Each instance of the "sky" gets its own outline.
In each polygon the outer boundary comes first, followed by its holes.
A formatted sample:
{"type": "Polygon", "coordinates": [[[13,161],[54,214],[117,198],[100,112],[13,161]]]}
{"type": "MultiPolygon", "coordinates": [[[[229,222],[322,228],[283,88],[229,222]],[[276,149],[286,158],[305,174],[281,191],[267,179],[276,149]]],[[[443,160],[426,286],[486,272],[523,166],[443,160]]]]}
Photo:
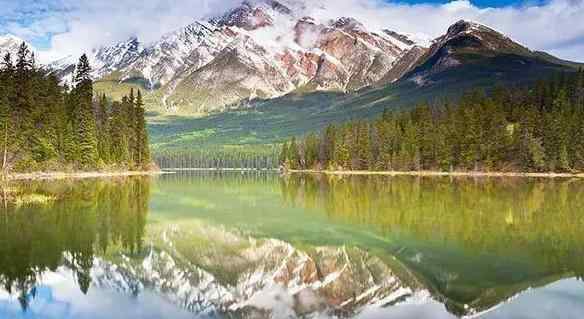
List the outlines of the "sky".
{"type": "MultiPolygon", "coordinates": [[[[223,12],[243,0],[20,0],[0,0],[0,34],[10,33],[26,40],[38,50],[41,62],[48,62],[70,55],[77,56],[100,46],[114,43],[136,35],[142,42],[154,41],[164,34],[198,20],[223,12]]],[[[466,19],[486,24],[534,50],[542,50],[565,59],[584,62],[584,4],[583,0],[369,0],[306,0],[307,2],[320,1],[329,4],[327,14],[331,19],[349,15],[365,23],[368,28],[375,29],[385,28],[429,39],[437,37],[444,33],[449,25],[461,19],[466,19]]]]}

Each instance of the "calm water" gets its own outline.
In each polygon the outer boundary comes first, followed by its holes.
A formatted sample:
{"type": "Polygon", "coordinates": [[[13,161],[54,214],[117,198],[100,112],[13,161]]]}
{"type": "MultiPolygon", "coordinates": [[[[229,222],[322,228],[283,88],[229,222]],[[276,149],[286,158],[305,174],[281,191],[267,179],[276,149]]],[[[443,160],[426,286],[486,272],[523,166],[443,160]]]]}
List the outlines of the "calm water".
{"type": "Polygon", "coordinates": [[[447,318],[466,317],[495,318],[582,318],[584,303],[584,181],[572,180],[373,177],[278,176],[266,173],[179,173],[160,177],[24,183],[14,183],[0,188],[0,318],[115,318],[447,318]]]}

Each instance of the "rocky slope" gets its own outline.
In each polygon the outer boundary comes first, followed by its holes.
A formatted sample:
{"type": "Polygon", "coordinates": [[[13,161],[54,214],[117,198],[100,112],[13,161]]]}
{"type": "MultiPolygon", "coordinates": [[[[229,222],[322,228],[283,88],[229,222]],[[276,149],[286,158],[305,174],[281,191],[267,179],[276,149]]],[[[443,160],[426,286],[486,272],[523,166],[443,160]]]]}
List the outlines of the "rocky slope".
{"type": "Polygon", "coordinates": [[[431,46],[424,55],[420,57],[415,67],[409,71],[405,78],[414,82],[420,86],[425,86],[459,81],[463,77],[466,82],[483,81],[488,80],[492,83],[533,78],[554,71],[560,71],[570,64],[551,56],[532,51],[493,29],[477,23],[461,20],[449,27],[446,34],[434,40],[431,46]]]}
{"type": "MultiPolygon", "coordinates": [[[[147,91],[146,99],[151,109],[162,113],[187,115],[204,114],[240,107],[255,99],[273,99],[293,92],[310,93],[325,91],[345,93],[403,83],[424,87],[437,86],[439,91],[446,92],[456,85],[459,92],[462,84],[482,84],[500,81],[519,81],[539,77],[548,72],[573,68],[574,64],[537,52],[533,52],[496,31],[483,25],[465,21],[456,22],[427,49],[404,35],[387,29],[370,30],[361,22],[348,16],[329,20],[318,19],[327,8],[321,1],[294,0],[255,0],[245,1],[223,14],[204,21],[197,21],[183,28],[167,34],[153,43],[144,43],[135,37],[94,51],[91,58],[97,90],[106,91],[117,98],[131,86],[147,91]]],[[[70,80],[74,67],[69,57],[51,64],[51,68],[66,82],[70,80]]],[[[3,47],[13,49],[15,41],[10,38],[0,38],[0,53],[3,47]]]]}
{"type": "Polygon", "coordinates": [[[99,50],[94,58],[97,78],[114,74],[117,81],[141,83],[148,89],[156,91],[155,97],[164,105],[164,111],[185,114],[204,114],[236,107],[256,98],[270,99],[294,92],[310,93],[319,91],[354,92],[370,87],[379,87],[400,82],[413,82],[419,86],[455,83],[462,76],[480,81],[517,80],[539,76],[543,73],[572,67],[569,63],[537,52],[533,52],[491,28],[467,21],[460,21],[451,26],[444,35],[434,40],[430,48],[423,47],[406,36],[390,30],[370,30],[361,22],[349,17],[323,21],[307,15],[326,8],[319,2],[262,0],[245,2],[221,16],[193,24],[164,37],[160,41],[143,46],[136,39],[99,50]]]}
{"type": "MultiPolygon", "coordinates": [[[[135,38],[97,50],[92,57],[95,78],[113,80],[122,83],[137,83],[156,93],[168,112],[207,113],[254,98],[274,98],[300,89],[304,91],[353,91],[382,82],[389,83],[398,79],[417,54],[407,54],[416,44],[405,36],[389,30],[370,31],[356,19],[342,17],[329,21],[320,21],[303,15],[315,8],[322,10],[321,4],[304,1],[284,1],[263,0],[250,2],[245,1],[239,6],[218,17],[194,23],[184,28],[168,34],[153,43],[145,44],[135,38]]],[[[420,47],[416,47],[415,52],[424,51],[420,47]]]]}

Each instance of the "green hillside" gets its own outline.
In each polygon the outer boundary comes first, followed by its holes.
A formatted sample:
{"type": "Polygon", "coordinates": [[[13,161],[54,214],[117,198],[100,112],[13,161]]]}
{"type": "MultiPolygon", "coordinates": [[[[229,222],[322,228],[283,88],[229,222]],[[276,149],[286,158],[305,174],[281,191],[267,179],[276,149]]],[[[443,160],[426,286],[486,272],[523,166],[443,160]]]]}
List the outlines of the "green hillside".
{"type": "Polygon", "coordinates": [[[568,69],[555,66],[547,66],[529,71],[529,79],[521,79],[519,71],[510,73],[506,76],[476,76],[471,80],[465,79],[465,74],[478,74],[482,68],[471,64],[465,68],[443,74],[439,82],[425,87],[420,87],[409,81],[381,88],[373,88],[350,94],[323,92],[304,94],[292,94],[272,100],[254,101],[244,108],[197,118],[186,116],[163,116],[155,111],[150,113],[150,129],[152,146],[155,153],[163,151],[183,151],[190,148],[212,147],[224,145],[246,146],[251,145],[258,146],[279,143],[291,136],[304,134],[310,131],[316,131],[331,123],[345,122],[353,119],[372,118],[380,114],[384,109],[397,110],[414,107],[417,103],[445,99],[455,99],[464,92],[472,89],[493,87],[498,83],[503,84],[528,82],[537,77],[568,69]]]}

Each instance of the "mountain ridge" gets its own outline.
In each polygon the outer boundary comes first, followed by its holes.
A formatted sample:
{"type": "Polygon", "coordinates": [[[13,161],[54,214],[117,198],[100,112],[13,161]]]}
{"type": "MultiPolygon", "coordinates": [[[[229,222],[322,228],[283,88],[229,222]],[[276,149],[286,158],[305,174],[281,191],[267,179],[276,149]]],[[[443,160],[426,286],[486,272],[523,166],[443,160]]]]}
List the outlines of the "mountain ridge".
{"type": "MultiPolygon", "coordinates": [[[[117,74],[115,79],[120,83],[136,81],[143,83],[143,89],[157,91],[157,99],[164,107],[163,111],[173,113],[180,109],[184,113],[204,113],[220,110],[224,107],[257,97],[270,98],[281,96],[299,89],[306,91],[330,91],[351,92],[374,84],[381,80],[414,43],[404,35],[385,29],[378,32],[368,31],[363,24],[353,18],[345,17],[322,21],[303,15],[309,3],[302,1],[246,1],[222,15],[203,21],[196,21],[190,25],[165,35],[159,40],[145,45],[134,37],[122,42],[100,48],[94,52],[91,59],[94,69],[94,77],[97,81],[117,74]],[[232,82],[230,78],[214,78],[214,84],[212,88],[199,87],[200,81],[185,82],[211,66],[223,65],[225,70],[214,69],[216,75],[242,63],[255,76],[248,81],[232,82]],[[226,63],[217,63],[216,58],[223,59],[230,53],[238,53],[226,63]],[[206,106],[210,90],[215,100],[206,106]]],[[[309,4],[317,7],[323,4],[309,4]]]]}

